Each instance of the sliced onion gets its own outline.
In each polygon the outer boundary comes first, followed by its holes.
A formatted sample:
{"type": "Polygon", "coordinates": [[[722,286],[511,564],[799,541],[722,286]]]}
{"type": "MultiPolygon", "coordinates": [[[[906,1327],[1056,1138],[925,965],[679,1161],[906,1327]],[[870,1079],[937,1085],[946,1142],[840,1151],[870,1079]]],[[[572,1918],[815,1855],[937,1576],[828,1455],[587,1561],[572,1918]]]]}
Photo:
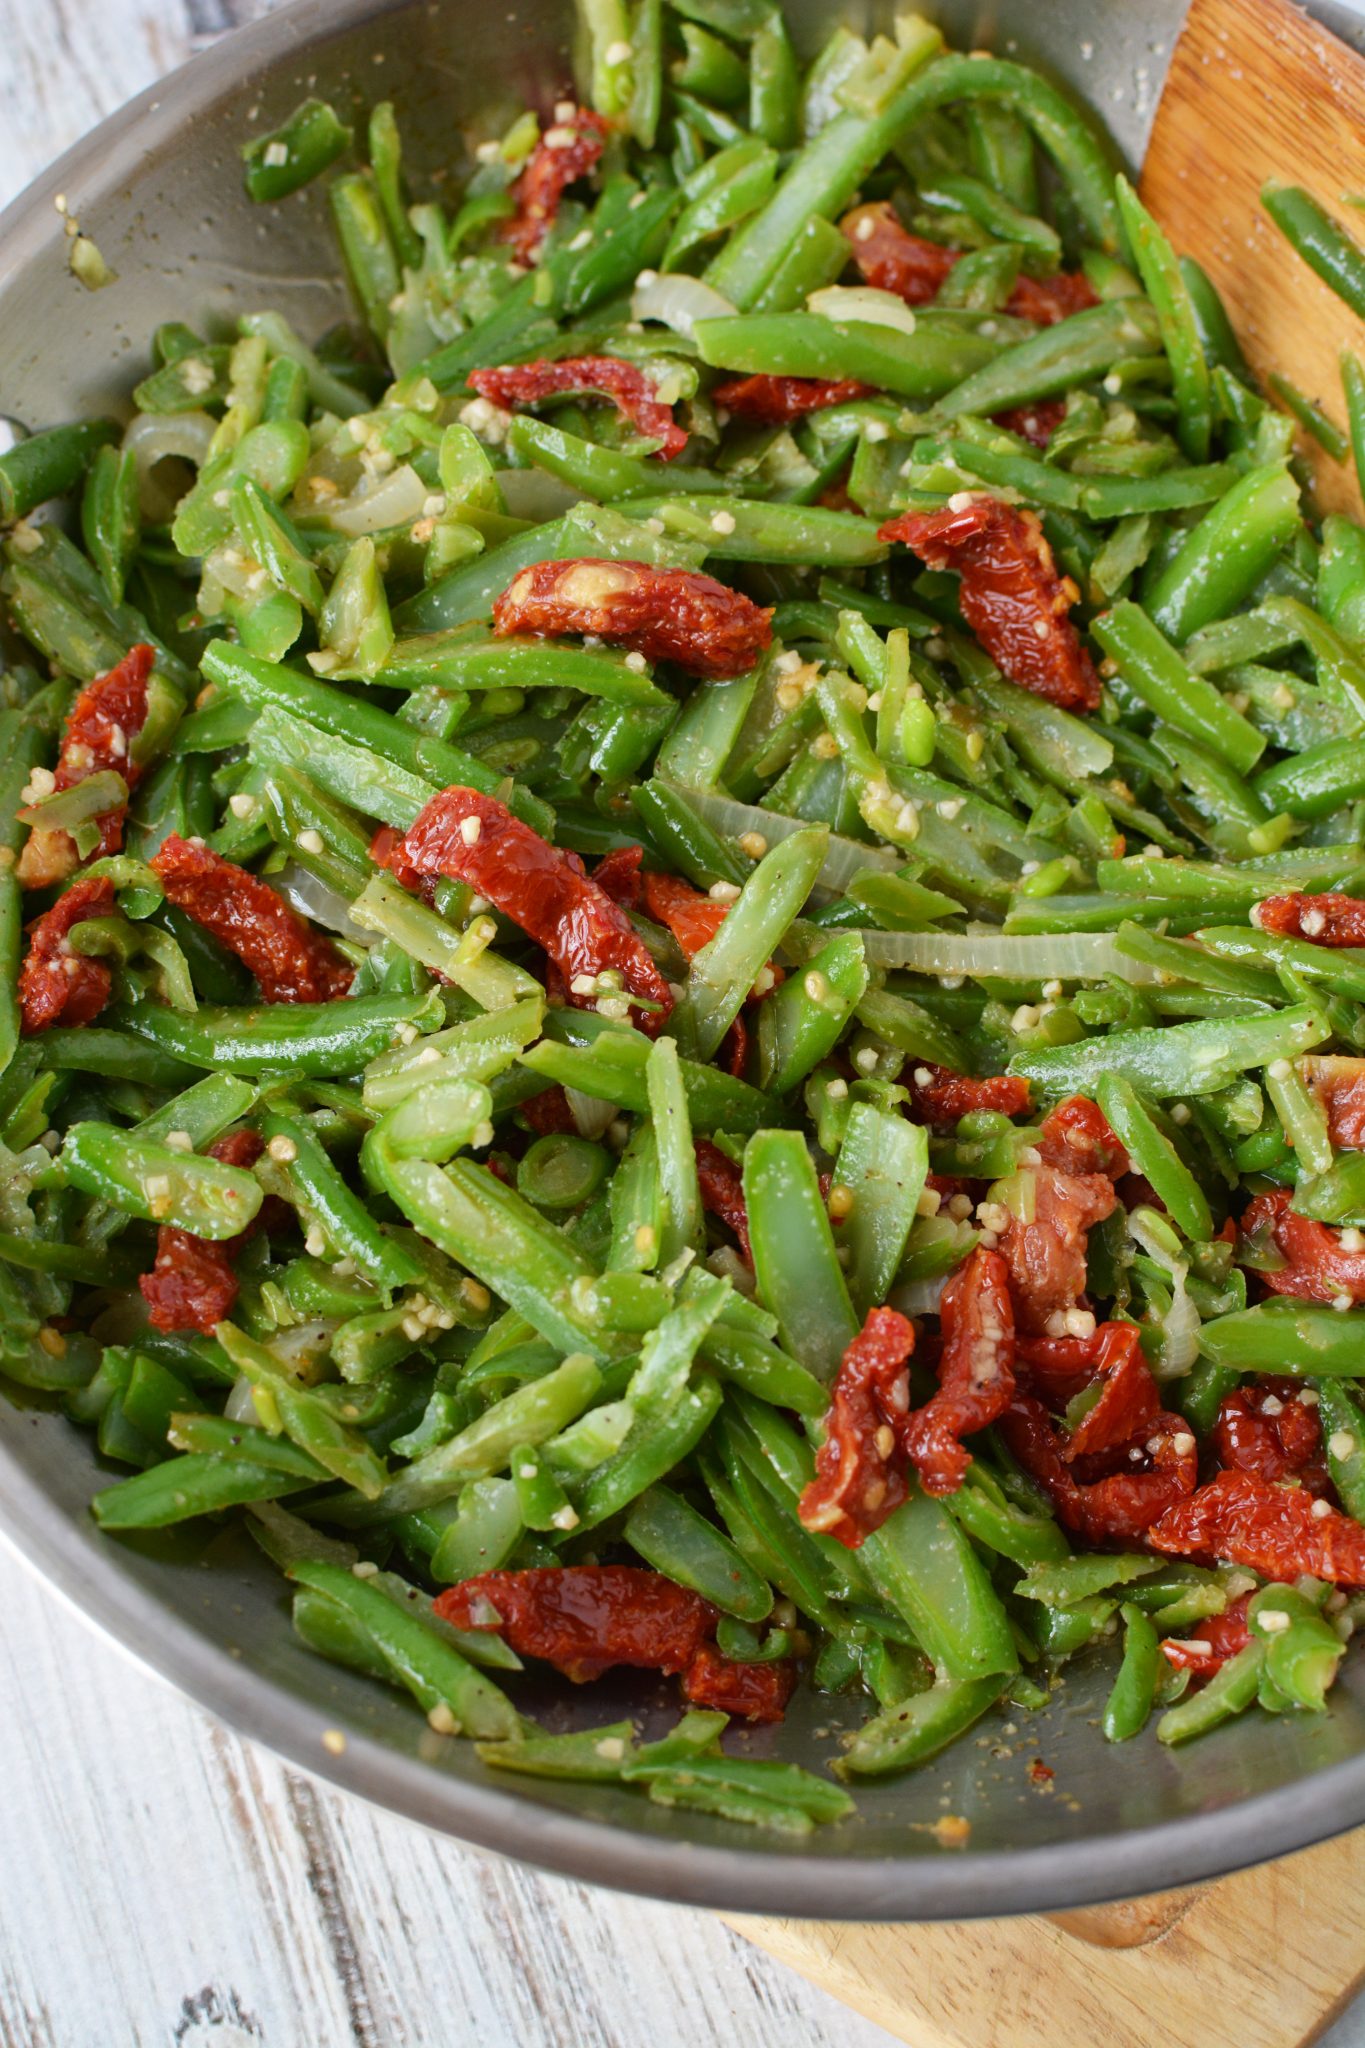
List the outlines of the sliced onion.
{"type": "Polygon", "coordinates": [[[315,1318],[276,1332],[270,1339],[268,1348],[288,1372],[302,1380],[310,1379],[312,1366],[327,1349],[338,1324],[336,1319],[315,1318]]]}
{"type": "Polygon", "coordinates": [[[1163,1380],[1184,1375],[1192,1369],[1199,1357],[1201,1320],[1197,1309],[1185,1286],[1187,1269],[1182,1263],[1172,1275],[1172,1303],[1163,1325],[1163,1355],[1158,1377],[1163,1380]]]}
{"type": "Polygon", "coordinates": [[[239,1377],[234,1383],[225,1403],[223,1416],[231,1422],[256,1424],[259,1419],[254,1404],[252,1383],[244,1377],[239,1377]]]}
{"type": "Polygon", "coordinates": [[[593,1096],[573,1087],[565,1087],[565,1094],[579,1136],[594,1140],[602,1136],[619,1113],[618,1105],[593,1096]]]}
{"type": "MultiPolygon", "coordinates": [[[[807,827],[809,821],[791,817],[709,791],[677,785],[678,792],[717,832],[735,838],[753,830],[761,834],[770,846],[807,827]]],[[[889,849],[870,846],[831,833],[826,857],[816,882],[822,887],[839,891],[867,869],[893,870],[901,858],[889,849]]]]}
{"type": "Polygon", "coordinates": [[[874,965],[942,975],[966,975],[1029,982],[1051,980],[1095,980],[1112,974],[1133,983],[1152,983],[1160,979],[1157,970],[1124,957],[1108,933],[1077,933],[1009,935],[995,932],[941,933],[893,933],[871,930],[863,932],[865,956],[874,965]]]}
{"type": "Polygon", "coordinates": [[[509,515],[538,523],[550,521],[575,508],[582,502],[583,492],[545,471],[531,468],[499,470],[498,479],[509,515]]]}
{"type": "Polygon", "coordinates": [[[733,316],[737,309],[712,287],[692,276],[664,273],[637,284],[631,300],[631,316],[638,321],[655,321],[688,338],[693,338],[696,322],[733,316]]]}
{"type": "Polygon", "coordinates": [[[296,911],[329,930],[368,946],[374,942],[374,934],[354,923],[346,900],[301,865],[292,862],[271,878],[272,884],[296,911]]]}
{"type": "Polygon", "coordinates": [[[168,458],[190,462],[196,469],[203,468],[216,428],[216,422],[204,411],[189,411],[170,415],[139,414],[125,432],[122,447],[133,454],[138,483],[139,503],[144,517],[156,523],[171,517],[177,499],[153,473],[157,465],[168,458]]]}
{"type": "Polygon", "coordinates": [[[853,322],[896,329],[908,335],[916,333],[916,321],[914,311],[896,294],[869,286],[830,286],[811,293],[807,299],[807,309],[812,313],[831,322],[853,322]]]}
{"type": "Polygon", "coordinates": [[[892,1291],[888,1298],[888,1305],[908,1317],[938,1313],[942,1293],[951,1274],[913,1280],[892,1291]]]}
{"type": "Polygon", "coordinates": [[[431,492],[413,467],[404,463],[382,478],[373,481],[364,477],[349,496],[326,501],[319,509],[324,522],[332,530],[350,537],[358,537],[396,526],[414,523],[423,516],[423,509],[431,492]]]}

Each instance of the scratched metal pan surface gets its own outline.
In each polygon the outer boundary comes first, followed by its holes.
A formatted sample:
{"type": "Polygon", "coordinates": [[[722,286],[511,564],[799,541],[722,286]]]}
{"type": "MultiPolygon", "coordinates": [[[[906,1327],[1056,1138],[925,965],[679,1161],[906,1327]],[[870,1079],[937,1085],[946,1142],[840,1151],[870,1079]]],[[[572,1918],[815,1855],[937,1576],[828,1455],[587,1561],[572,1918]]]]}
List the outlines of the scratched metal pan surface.
{"type": "MultiPolygon", "coordinates": [[[[1104,1666],[1073,1667],[1048,1712],[1014,1723],[1000,1714],[926,1770],[860,1790],[858,1819],[790,1847],[704,1817],[667,1812],[619,1788],[552,1784],[488,1773],[468,1745],[434,1736],[410,1705],[313,1657],[293,1638],[281,1582],[240,1532],[196,1530],[122,1540],[99,1533],[86,1508],[106,1477],[89,1438],[57,1414],[0,1400],[0,1528],[51,1584],[117,1642],[236,1729],[340,1786],[452,1836],[580,1878],[680,1901],[766,1914],[887,1920],[994,1915],[1082,1904],[1191,1882],[1319,1840],[1365,1819],[1365,1660],[1349,1659],[1330,1714],[1317,1718],[1250,1716],[1188,1750],[1166,1754],[1149,1738],[1111,1749],[1096,1724],[1108,1677],[1104,1666]],[[970,1846],[948,1853],[929,1831],[946,1812],[971,1819],[970,1846]],[[1056,1773],[1044,1792],[1028,1773],[1037,1756],[1056,1773]],[[347,1738],[338,1756],[321,1739],[336,1729],[347,1738]]],[[[467,123],[552,98],[570,79],[566,1],[301,0],[232,37],[106,121],[0,218],[0,410],[32,427],[119,404],[140,371],[153,325],[174,317],[203,325],[258,306],[278,306],[306,333],[328,326],[341,309],[331,242],[317,194],[305,193],[270,211],[251,210],[241,194],[237,145],[251,121],[268,126],[311,90],[344,103],[397,98],[419,171],[459,158],[467,123]],[[117,284],[88,296],[67,275],[56,194],[62,193],[118,274],[117,284]]],[[[952,40],[1034,58],[1093,101],[1130,157],[1138,159],[1183,7],[1179,0],[948,0],[937,9],[952,40]]],[[[816,1764],[836,1753],[839,1730],[861,1717],[854,1703],[801,1697],[778,1736],[753,1737],[755,1746],[816,1764]]],[[[630,1710],[665,1717],[662,1691],[556,1686],[525,1702],[555,1726],[591,1725],[630,1710]]],[[[818,0],[790,0],[795,28],[809,49],[834,17],[818,0]]]]}

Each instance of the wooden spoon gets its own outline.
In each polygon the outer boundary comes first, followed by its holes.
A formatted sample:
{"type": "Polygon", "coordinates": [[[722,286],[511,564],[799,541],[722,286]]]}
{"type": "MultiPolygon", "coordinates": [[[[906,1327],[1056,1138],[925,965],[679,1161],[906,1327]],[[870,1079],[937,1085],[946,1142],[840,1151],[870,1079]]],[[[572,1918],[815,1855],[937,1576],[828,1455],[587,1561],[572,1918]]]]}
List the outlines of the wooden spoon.
{"type": "MultiPolygon", "coordinates": [[[[1365,193],[1365,59],[1285,0],[1192,0],[1157,109],[1141,175],[1141,195],[1179,252],[1196,257],[1217,286],[1252,367],[1263,377],[1278,369],[1346,429],[1338,357],[1343,346],[1365,354],[1365,326],[1303,263],[1260,207],[1260,188],[1270,179],[1303,185],[1355,238],[1365,241],[1365,212],[1346,203],[1346,193],[1365,193]]],[[[1298,443],[1314,474],[1320,510],[1365,514],[1353,463],[1338,464],[1306,433],[1298,443]]]]}

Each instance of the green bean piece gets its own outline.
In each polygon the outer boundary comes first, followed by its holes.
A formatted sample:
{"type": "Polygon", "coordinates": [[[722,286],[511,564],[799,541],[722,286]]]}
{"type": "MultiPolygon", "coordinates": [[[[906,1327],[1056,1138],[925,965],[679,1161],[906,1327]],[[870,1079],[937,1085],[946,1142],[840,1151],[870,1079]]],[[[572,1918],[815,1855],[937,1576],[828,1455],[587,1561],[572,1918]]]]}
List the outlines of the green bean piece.
{"type": "Polygon", "coordinates": [[[1365,1409],[1340,1380],[1324,1376],[1315,1382],[1319,1397],[1319,1414],[1329,1474],[1344,1507],[1358,1520],[1365,1518],[1365,1409]]]}
{"type": "Polygon", "coordinates": [[[1242,1372],[1272,1372],[1307,1377],[1319,1374],[1350,1379],[1365,1376],[1365,1365],[1353,1320],[1326,1306],[1276,1296],[1253,1307],[1218,1317],[1203,1326],[1200,1341],[1203,1354],[1214,1366],[1242,1372]]]}
{"type": "Polygon", "coordinates": [[[932,1759],[974,1724],[998,1700],[1005,1685],[1004,1677],[993,1676],[974,1679],[940,1679],[932,1688],[883,1711],[859,1729],[842,1760],[845,1771],[857,1776],[877,1776],[915,1767],[932,1759]]]}
{"type": "Polygon", "coordinates": [[[1250,470],[1195,526],[1155,582],[1146,600],[1152,621],[1180,645],[1243,603],[1301,524],[1298,484],[1281,463],[1250,470]]]}
{"type": "Polygon", "coordinates": [[[622,1527],[625,1539],[653,1568],[702,1595],[723,1611],[753,1623],[766,1619],[774,1603],[771,1589],[727,1538],[676,1492],[660,1483],[639,1496],[622,1527]]]}
{"type": "Polygon", "coordinates": [[[1105,1073],[1097,1083],[1096,1098],[1114,1132],[1122,1140],[1136,1171],[1145,1176],[1174,1222],[1191,1240],[1204,1241],[1213,1236],[1213,1222],[1206,1196],[1195,1177],[1130,1082],[1118,1073],[1105,1073]]]}
{"type": "Polygon", "coordinates": [[[321,1398],[292,1379],[273,1353],[231,1323],[222,1322],[214,1333],[240,1375],[251,1383],[259,1416],[285,1433],[324,1468],[371,1502],[384,1491],[386,1475],[382,1461],[359,1433],[337,1417],[321,1398]]]}
{"type": "Polygon", "coordinates": [[[750,1139],[744,1154],[743,1181],[759,1295],[777,1318],[784,1349],[819,1380],[828,1384],[859,1327],[837,1257],[832,1229],[805,1141],[797,1132],[761,1130],[750,1139]]]}
{"type": "Polygon", "coordinates": [[[840,1237],[849,1254],[845,1280],[855,1312],[863,1316],[886,1301],[902,1260],[927,1175],[929,1156],[926,1136],[921,1129],[864,1103],[855,1103],[849,1114],[837,1160],[830,1200],[833,1213],[840,1218],[840,1237]]]}
{"type": "Polygon", "coordinates": [[[1263,1067],[1279,1057],[1291,1059],[1325,1040],[1330,1028],[1324,1015],[1310,1004],[1298,1004],[1273,1015],[1214,1018],[1157,1029],[1116,1032],[1075,1044],[1015,1054],[1009,1069],[1035,1082],[1045,1093],[1095,1089],[1106,1074],[1119,1074],[1134,1086],[1161,1098],[1212,1094],[1249,1069],[1263,1067]]]}
{"type": "Polygon", "coordinates": [[[1124,1646],[1121,1664],[1105,1706],[1102,1725],[1106,1739],[1113,1742],[1127,1741],[1141,1732],[1152,1712],[1161,1666],[1158,1632],[1149,1616],[1140,1608],[1126,1601],[1120,1609],[1124,1624],[1124,1646]]]}
{"type": "Polygon", "coordinates": [[[1262,187],[1261,204],[1301,258],[1358,316],[1365,316],[1365,249],[1343,230],[1304,188],[1272,181],[1262,187]]]}
{"type": "Polygon", "coordinates": [[[1151,709],[1179,730],[1204,743],[1243,774],[1251,770],[1265,749],[1264,737],[1207,681],[1190,673],[1174,650],[1136,605],[1124,599],[1094,625],[1094,633],[1126,681],[1151,709]]]}
{"type": "Polygon", "coordinates": [[[358,1268],[386,1288],[417,1285],[423,1278],[423,1267],[402,1245],[379,1231],[359,1197],[346,1185],[318,1139],[303,1118],[271,1110],[261,1121],[260,1129],[271,1157],[283,1170],[297,1205],[321,1232],[336,1256],[353,1259],[358,1268]]]}
{"type": "Polygon", "coordinates": [[[1117,178],[1115,188],[1120,215],[1143,282],[1160,321],[1163,342],[1171,365],[1182,449],[1191,462],[1203,462],[1207,457],[1212,423],[1212,406],[1209,373],[1195,312],[1175,252],[1124,176],[1117,178]]]}
{"type": "Polygon", "coordinates": [[[663,1209],[662,1235],[659,1244],[659,1260],[665,1267],[681,1254],[697,1251],[702,1239],[702,1210],[688,1101],[675,1039],[661,1036],[650,1050],[645,1069],[646,1094],[654,1138],[663,1209]]]}
{"type": "Polygon", "coordinates": [[[82,478],[100,450],[119,441],[119,430],[111,421],[96,420],[61,426],[19,440],[0,457],[0,525],[11,525],[51,499],[66,496],[82,478]]]}
{"type": "Polygon", "coordinates": [[[259,1210],[263,1191],[252,1173],[145,1139],[103,1123],[87,1122],[72,1126],[66,1137],[61,1156],[68,1179],[78,1188],[133,1214],[214,1240],[230,1239],[244,1230],[259,1210]]]}
{"type": "Polygon", "coordinates": [[[279,129],[243,145],[244,180],[248,196],[257,203],[274,202],[289,195],[328,168],[350,145],[353,134],[328,103],[315,98],[303,102],[279,129]]]}
{"type": "Polygon", "coordinates": [[[189,1454],[169,1459],[95,1494],[90,1507],[101,1527],[108,1530],[164,1527],[236,1506],[295,1493],[318,1481],[245,1460],[226,1462],[214,1455],[189,1454]]]}
{"type": "Polygon", "coordinates": [[[718,934],[691,960],[687,983],[670,1021],[681,1052],[704,1061],[713,1056],[760,973],[806,899],[825,858],[827,835],[821,828],[811,828],[787,837],[765,854],[730,907],[718,934]]]}
{"type": "Polygon", "coordinates": [[[759,1009],[759,1067],[763,1086],[778,1095],[789,1093],[833,1051],[856,1005],[866,993],[869,979],[861,934],[838,934],[765,999],[759,1009]]]}

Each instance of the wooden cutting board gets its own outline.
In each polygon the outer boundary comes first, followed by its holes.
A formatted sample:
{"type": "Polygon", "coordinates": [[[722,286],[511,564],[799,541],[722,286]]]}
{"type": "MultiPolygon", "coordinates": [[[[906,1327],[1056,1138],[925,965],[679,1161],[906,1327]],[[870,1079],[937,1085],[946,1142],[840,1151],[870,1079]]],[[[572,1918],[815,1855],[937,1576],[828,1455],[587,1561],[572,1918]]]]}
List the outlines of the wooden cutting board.
{"type": "MultiPolygon", "coordinates": [[[[1346,194],[1365,194],[1365,60],[1285,0],[1194,0],[1175,48],[1142,168],[1141,195],[1179,252],[1197,257],[1217,285],[1252,368],[1262,375],[1278,369],[1319,403],[1340,428],[1346,429],[1338,356],[1345,345],[1365,357],[1365,326],[1299,258],[1260,206],[1259,193],[1268,178],[1301,185],[1354,237],[1365,241],[1365,213],[1346,202],[1346,194]]],[[[1362,516],[1362,502],[1352,463],[1336,464],[1308,435],[1299,434],[1299,448],[1314,472],[1319,509],[1362,516]]]]}
{"type": "Polygon", "coordinates": [[[1304,2048],[1343,2010],[1365,1981],[1365,1829],[1206,1886],[1111,1906],[1049,1916],[958,1923],[870,1925],[731,1918],[734,1929],[913,2048],[1304,2048]]]}

